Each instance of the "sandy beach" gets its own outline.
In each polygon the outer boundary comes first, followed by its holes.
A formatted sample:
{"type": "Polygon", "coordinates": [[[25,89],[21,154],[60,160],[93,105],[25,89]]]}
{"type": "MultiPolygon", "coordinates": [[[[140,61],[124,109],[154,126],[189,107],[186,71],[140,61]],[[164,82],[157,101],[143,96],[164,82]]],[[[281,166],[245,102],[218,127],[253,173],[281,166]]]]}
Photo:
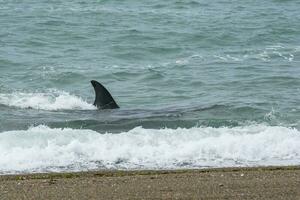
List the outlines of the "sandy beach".
{"type": "Polygon", "coordinates": [[[6,175],[0,176],[0,200],[11,199],[286,199],[300,199],[300,167],[259,167],[257,168],[232,168],[193,170],[155,171],[96,171],[90,172],[68,173],[32,174],[24,175],[6,175]]]}

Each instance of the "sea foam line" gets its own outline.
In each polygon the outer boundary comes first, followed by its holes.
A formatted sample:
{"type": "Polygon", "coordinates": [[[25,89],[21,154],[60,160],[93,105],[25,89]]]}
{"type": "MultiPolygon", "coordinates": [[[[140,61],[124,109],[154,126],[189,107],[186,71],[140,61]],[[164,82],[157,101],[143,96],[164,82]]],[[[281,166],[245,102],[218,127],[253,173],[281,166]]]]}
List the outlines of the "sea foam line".
{"type": "Polygon", "coordinates": [[[42,93],[31,93],[17,92],[5,94],[0,94],[0,104],[21,108],[26,108],[46,110],[95,110],[96,107],[88,103],[80,97],[71,94],[67,92],[61,91],[53,90],[48,92],[42,93]]]}
{"type": "Polygon", "coordinates": [[[145,129],[141,127],[137,127],[129,131],[118,134],[105,133],[101,134],[96,131],[65,128],[66,129],[51,128],[44,126],[32,127],[27,130],[0,132],[0,173],[16,173],[21,172],[68,171],[94,169],[155,169],[221,167],[273,165],[293,165],[300,164],[300,132],[296,129],[278,126],[252,125],[232,128],[226,127],[220,128],[204,127],[169,129],[145,129]]]}

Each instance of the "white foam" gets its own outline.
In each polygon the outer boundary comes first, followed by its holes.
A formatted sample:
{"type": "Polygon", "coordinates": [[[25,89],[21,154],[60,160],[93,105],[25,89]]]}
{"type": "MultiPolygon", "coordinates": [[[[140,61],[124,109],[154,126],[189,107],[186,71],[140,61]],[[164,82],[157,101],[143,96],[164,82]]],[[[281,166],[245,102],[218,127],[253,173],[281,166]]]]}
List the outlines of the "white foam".
{"type": "Polygon", "coordinates": [[[48,92],[42,93],[29,93],[17,92],[6,94],[0,94],[0,104],[22,108],[27,108],[47,110],[92,110],[96,109],[96,107],[88,103],[81,98],[63,91],[52,90],[48,92]]]}
{"type": "Polygon", "coordinates": [[[7,173],[57,171],[71,171],[93,169],[97,168],[130,169],[142,168],[147,169],[156,169],[208,167],[248,166],[271,165],[291,165],[300,164],[300,132],[295,129],[277,126],[252,125],[243,127],[227,128],[217,128],[203,127],[186,129],[182,128],[174,129],[145,129],[140,127],[118,134],[101,134],[91,130],[69,129],[52,129],[46,126],[31,127],[27,130],[0,132],[0,174],[7,173]]]}

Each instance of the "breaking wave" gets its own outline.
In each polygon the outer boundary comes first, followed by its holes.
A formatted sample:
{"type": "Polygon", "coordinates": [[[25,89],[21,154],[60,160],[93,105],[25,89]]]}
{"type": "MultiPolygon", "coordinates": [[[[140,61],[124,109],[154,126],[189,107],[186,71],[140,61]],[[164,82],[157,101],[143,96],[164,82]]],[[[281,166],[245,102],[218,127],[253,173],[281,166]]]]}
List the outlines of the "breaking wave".
{"type": "Polygon", "coordinates": [[[67,92],[54,90],[44,93],[29,93],[17,92],[6,94],[0,94],[0,104],[21,108],[26,108],[46,110],[95,110],[96,107],[88,103],[80,97],[71,94],[67,92]]]}
{"type": "Polygon", "coordinates": [[[204,127],[169,129],[145,129],[141,127],[137,127],[129,131],[118,134],[106,133],[100,133],[92,130],[74,129],[66,128],[62,129],[56,128],[51,128],[42,125],[24,130],[8,131],[0,133],[0,174],[57,171],[73,171],[97,169],[168,169],[191,168],[248,166],[283,165],[295,165],[300,164],[300,132],[296,129],[278,126],[258,125],[243,126],[231,128],[226,127],[220,128],[204,127]]]}

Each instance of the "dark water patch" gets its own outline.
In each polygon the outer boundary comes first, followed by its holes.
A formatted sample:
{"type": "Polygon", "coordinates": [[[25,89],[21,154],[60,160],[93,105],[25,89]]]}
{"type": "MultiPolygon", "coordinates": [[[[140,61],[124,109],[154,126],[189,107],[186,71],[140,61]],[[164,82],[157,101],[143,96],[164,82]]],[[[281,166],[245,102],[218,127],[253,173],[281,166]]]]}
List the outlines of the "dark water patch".
{"type": "Polygon", "coordinates": [[[149,129],[172,128],[189,128],[197,126],[206,126],[217,127],[228,126],[232,127],[241,125],[245,122],[250,121],[259,123],[262,122],[274,124],[274,119],[278,120],[282,119],[281,115],[273,114],[271,110],[269,114],[264,110],[251,107],[235,107],[223,105],[214,105],[205,107],[193,106],[169,107],[144,110],[146,109],[135,109],[105,110],[101,111],[95,110],[88,111],[64,110],[53,111],[37,110],[31,108],[19,109],[16,107],[9,107],[6,105],[1,105],[3,111],[8,114],[1,116],[1,120],[6,123],[1,126],[1,130],[14,130],[13,127],[18,127],[18,129],[25,129],[30,126],[42,125],[46,125],[52,128],[62,128],[66,127],[78,129],[91,129],[102,133],[105,132],[118,132],[127,131],[139,126],[149,129]],[[26,115],[27,119],[22,119],[24,115],[26,115]]]}

